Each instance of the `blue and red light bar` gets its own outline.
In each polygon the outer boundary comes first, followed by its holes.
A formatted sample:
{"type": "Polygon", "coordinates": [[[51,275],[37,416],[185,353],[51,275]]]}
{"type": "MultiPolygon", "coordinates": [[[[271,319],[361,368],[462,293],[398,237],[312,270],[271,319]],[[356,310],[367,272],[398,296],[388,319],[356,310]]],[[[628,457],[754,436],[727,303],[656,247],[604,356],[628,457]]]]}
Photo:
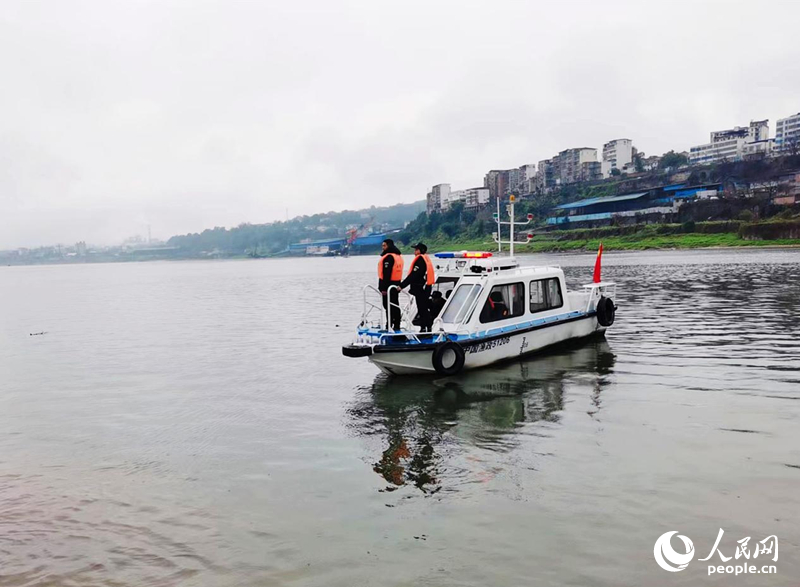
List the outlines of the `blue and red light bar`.
{"type": "Polygon", "coordinates": [[[447,252],[435,253],[435,257],[440,259],[459,258],[470,258],[479,259],[488,258],[492,256],[491,252],[460,251],[461,252],[447,252]]]}

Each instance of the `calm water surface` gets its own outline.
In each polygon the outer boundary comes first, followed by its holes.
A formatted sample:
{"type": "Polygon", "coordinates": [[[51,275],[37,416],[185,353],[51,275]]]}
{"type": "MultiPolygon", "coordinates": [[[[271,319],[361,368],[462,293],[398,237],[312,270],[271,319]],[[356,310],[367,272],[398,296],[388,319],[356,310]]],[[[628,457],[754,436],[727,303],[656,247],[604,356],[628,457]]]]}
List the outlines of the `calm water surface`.
{"type": "MultiPolygon", "coordinates": [[[[0,268],[0,585],[276,585],[319,586],[720,585],[796,585],[800,572],[800,251],[716,251],[606,255],[604,274],[620,283],[618,320],[606,338],[450,379],[386,379],[364,360],[346,359],[339,353],[359,315],[359,287],[374,280],[375,258],[165,263],[0,268]],[[706,576],[708,563],[693,561],[683,573],[668,573],[656,567],[652,549],[657,536],[674,529],[694,540],[698,559],[709,554],[720,527],[726,530],[719,550],[733,557],[737,539],[779,536],[777,575],[706,576]]],[[[572,286],[589,280],[594,256],[536,257],[535,261],[562,263],[572,286]]]]}

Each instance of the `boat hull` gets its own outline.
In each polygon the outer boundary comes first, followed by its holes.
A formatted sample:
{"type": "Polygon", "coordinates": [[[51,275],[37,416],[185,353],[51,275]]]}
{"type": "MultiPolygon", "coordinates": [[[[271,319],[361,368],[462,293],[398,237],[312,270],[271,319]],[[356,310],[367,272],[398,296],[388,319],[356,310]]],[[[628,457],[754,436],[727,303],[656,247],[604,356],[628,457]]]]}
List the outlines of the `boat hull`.
{"type": "MultiPolygon", "coordinates": [[[[607,329],[598,323],[595,315],[588,315],[580,319],[548,325],[534,330],[507,333],[489,338],[472,340],[461,343],[465,353],[464,369],[475,369],[522,356],[570,340],[582,338],[603,332],[607,329]]],[[[415,375],[436,374],[433,364],[433,348],[423,348],[403,347],[393,350],[376,347],[368,359],[384,372],[391,375],[415,375]]]]}

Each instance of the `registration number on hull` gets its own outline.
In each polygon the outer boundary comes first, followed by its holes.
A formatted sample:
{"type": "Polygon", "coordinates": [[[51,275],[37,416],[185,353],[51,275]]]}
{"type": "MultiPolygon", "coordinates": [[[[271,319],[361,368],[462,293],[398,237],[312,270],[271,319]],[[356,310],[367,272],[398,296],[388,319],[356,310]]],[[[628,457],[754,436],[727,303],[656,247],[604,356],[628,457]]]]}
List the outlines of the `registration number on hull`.
{"type": "Polygon", "coordinates": [[[464,347],[465,354],[473,354],[482,352],[510,343],[511,339],[510,337],[503,337],[484,342],[475,343],[464,347]]]}

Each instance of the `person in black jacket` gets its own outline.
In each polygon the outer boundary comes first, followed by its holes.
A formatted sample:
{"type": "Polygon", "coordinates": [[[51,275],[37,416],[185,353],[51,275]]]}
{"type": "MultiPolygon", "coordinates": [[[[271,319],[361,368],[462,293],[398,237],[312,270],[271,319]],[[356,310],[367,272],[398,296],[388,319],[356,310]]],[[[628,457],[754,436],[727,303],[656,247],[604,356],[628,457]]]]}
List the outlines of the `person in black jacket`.
{"type": "Polygon", "coordinates": [[[395,330],[399,330],[401,325],[401,312],[399,306],[399,289],[394,289],[388,294],[389,286],[400,286],[403,263],[401,253],[394,243],[392,239],[387,239],[382,242],[382,256],[379,265],[378,278],[379,276],[378,288],[382,295],[383,306],[387,311],[388,325],[395,330]],[[390,301],[392,305],[389,310],[388,306],[390,301]]]}
{"type": "Polygon", "coordinates": [[[437,290],[432,292],[431,298],[429,303],[430,305],[429,307],[431,318],[434,319],[439,316],[447,300],[442,296],[441,292],[437,290]]]}
{"type": "Polygon", "coordinates": [[[421,328],[421,332],[430,332],[433,321],[430,311],[430,304],[429,300],[431,291],[431,287],[427,284],[429,269],[432,273],[432,266],[425,256],[427,252],[427,246],[422,243],[418,243],[415,247],[415,256],[408,274],[399,287],[404,288],[410,286],[410,293],[415,299],[421,328]]]}

